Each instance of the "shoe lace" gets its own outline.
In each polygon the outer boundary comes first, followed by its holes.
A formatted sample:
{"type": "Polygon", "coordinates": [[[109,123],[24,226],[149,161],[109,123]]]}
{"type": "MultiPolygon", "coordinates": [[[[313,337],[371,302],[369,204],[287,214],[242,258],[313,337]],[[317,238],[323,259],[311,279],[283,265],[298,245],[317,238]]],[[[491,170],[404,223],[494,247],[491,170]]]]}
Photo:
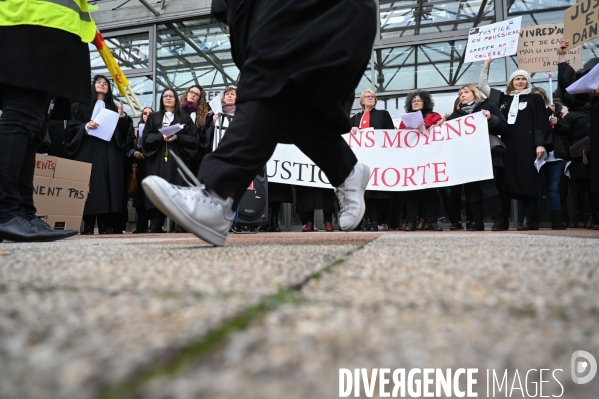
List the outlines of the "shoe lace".
{"type": "Polygon", "coordinates": [[[217,202],[213,198],[206,190],[205,184],[203,185],[176,154],[172,153],[172,155],[176,162],[178,166],[177,170],[183,179],[189,186],[181,186],[171,185],[180,190],[187,191],[198,201],[202,200],[203,202],[207,202],[212,205],[217,205],[217,202]]]}

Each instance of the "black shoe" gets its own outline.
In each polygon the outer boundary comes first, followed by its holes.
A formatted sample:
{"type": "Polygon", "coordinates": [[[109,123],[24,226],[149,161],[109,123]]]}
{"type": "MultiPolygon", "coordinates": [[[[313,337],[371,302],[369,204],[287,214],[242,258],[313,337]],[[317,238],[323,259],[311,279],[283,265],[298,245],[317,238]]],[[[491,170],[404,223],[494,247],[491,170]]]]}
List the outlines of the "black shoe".
{"type": "Polygon", "coordinates": [[[4,239],[17,242],[42,242],[53,241],[69,237],[78,233],[73,230],[58,231],[53,229],[49,226],[46,227],[40,224],[45,222],[38,219],[40,223],[30,221],[19,215],[4,223],[0,223],[0,239],[4,239]],[[36,225],[40,225],[39,229],[36,225]]]}
{"type": "Polygon", "coordinates": [[[404,231],[416,231],[417,229],[417,224],[414,222],[408,222],[406,227],[404,231]]]}
{"type": "Polygon", "coordinates": [[[380,230],[378,228],[377,222],[373,222],[369,225],[368,230],[369,231],[376,231],[380,230]]]}
{"type": "Polygon", "coordinates": [[[55,230],[49,225],[45,222],[36,216],[33,216],[33,218],[27,218],[38,230],[43,231],[47,231],[55,233],[60,233],[65,236],[60,238],[65,238],[73,236],[78,234],[78,231],[74,230],[55,230]]]}
{"type": "Polygon", "coordinates": [[[484,231],[484,224],[482,220],[476,220],[478,221],[470,222],[468,223],[467,228],[468,231],[484,231]]]}
{"type": "Polygon", "coordinates": [[[509,231],[509,223],[510,225],[509,219],[505,218],[504,218],[502,222],[503,228],[503,229],[507,231],[508,229],[509,231]]]}
{"type": "Polygon", "coordinates": [[[92,224],[91,226],[84,224],[84,228],[82,233],[80,234],[83,235],[94,235],[94,227],[92,224]]]}
{"type": "Polygon", "coordinates": [[[524,217],[520,226],[518,226],[517,230],[520,231],[526,231],[531,230],[530,225],[531,223],[529,218],[525,217],[524,217]]]}
{"type": "Polygon", "coordinates": [[[137,228],[136,230],[132,231],[132,234],[144,234],[148,232],[148,230],[146,229],[137,228]]]}
{"type": "Polygon", "coordinates": [[[504,226],[503,219],[497,219],[493,221],[495,222],[494,223],[492,227],[492,231],[503,231],[505,230],[504,226]]]}
{"type": "Polygon", "coordinates": [[[434,222],[430,222],[427,227],[429,231],[443,231],[442,227],[435,221],[434,222]]]}
{"type": "Polygon", "coordinates": [[[555,211],[550,211],[550,216],[552,228],[552,230],[566,230],[566,226],[562,223],[562,215],[561,210],[553,210],[555,211]]]}
{"type": "Polygon", "coordinates": [[[463,229],[463,226],[461,222],[452,222],[450,226],[450,230],[459,230],[463,229]]]}

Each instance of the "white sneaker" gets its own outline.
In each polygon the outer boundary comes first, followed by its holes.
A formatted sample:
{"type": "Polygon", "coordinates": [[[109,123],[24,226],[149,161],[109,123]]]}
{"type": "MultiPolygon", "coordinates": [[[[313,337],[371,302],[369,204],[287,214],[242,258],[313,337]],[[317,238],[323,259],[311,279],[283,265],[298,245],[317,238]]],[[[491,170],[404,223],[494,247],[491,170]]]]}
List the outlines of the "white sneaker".
{"type": "Polygon", "coordinates": [[[141,182],[147,196],[158,209],[188,231],[205,241],[216,246],[223,246],[234,219],[234,213],[231,208],[233,201],[230,197],[224,200],[208,192],[203,185],[187,187],[176,186],[157,176],[148,176],[141,182]]]}
{"type": "Polygon", "coordinates": [[[354,230],[360,223],[365,213],[365,205],[364,194],[370,175],[370,168],[363,164],[357,162],[352,172],[341,185],[335,188],[335,192],[338,198],[340,206],[339,219],[339,223],[341,230],[348,231],[354,230]]]}

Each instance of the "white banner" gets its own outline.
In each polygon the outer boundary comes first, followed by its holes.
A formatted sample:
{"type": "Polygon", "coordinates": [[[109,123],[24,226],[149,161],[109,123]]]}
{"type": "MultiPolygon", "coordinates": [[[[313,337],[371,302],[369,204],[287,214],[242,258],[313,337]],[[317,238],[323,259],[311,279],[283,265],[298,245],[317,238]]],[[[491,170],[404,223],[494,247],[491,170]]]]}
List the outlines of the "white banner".
{"type": "Polygon", "coordinates": [[[506,57],[517,53],[519,36],[522,16],[509,20],[470,29],[464,62],[468,62],[483,61],[490,57],[497,58],[506,57]]]}
{"type": "MultiPolygon", "coordinates": [[[[400,130],[382,130],[366,129],[344,135],[359,161],[369,166],[372,171],[367,189],[386,191],[407,191],[435,187],[453,186],[469,182],[489,179],[493,177],[487,119],[479,112],[447,122],[440,126],[431,127],[425,136],[414,129],[400,130]]],[[[332,188],[325,174],[305,155],[295,145],[279,144],[267,165],[267,170],[269,182],[328,188],[332,188]]]]}

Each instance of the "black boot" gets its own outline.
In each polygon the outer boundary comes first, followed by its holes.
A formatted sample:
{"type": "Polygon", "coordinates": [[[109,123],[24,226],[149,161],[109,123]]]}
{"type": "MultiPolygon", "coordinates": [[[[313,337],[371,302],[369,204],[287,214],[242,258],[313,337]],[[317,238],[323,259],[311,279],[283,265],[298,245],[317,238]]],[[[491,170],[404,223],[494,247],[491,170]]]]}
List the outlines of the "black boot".
{"type": "Polygon", "coordinates": [[[587,229],[591,229],[593,224],[593,200],[591,192],[582,192],[582,201],[584,214],[583,221],[584,225],[582,226],[587,229]]]}
{"type": "Polygon", "coordinates": [[[505,230],[503,226],[503,215],[500,197],[499,196],[495,196],[487,200],[490,215],[494,223],[493,224],[492,231],[501,231],[505,230]]]}
{"type": "Polygon", "coordinates": [[[151,233],[163,233],[165,232],[163,228],[164,222],[164,215],[156,209],[154,209],[151,213],[151,223],[149,229],[148,227],[148,232],[151,233]]]}
{"type": "Polygon", "coordinates": [[[566,228],[562,222],[562,214],[561,210],[553,210],[555,211],[550,211],[550,216],[551,220],[552,230],[566,230],[566,228]]]}
{"type": "Polygon", "coordinates": [[[522,224],[519,226],[517,228],[518,231],[526,231],[530,230],[530,220],[528,217],[524,217],[522,221],[522,224]]]}
{"type": "Polygon", "coordinates": [[[467,231],[484,231],[483,214],[483,204],[482,200],[475,201],[469,202],[473,215],[474,219],[474,223],[467,223],[467,231]]]}
{"type": "Polygon", "coordinates": [[[532,213],[532,217],[530,218],[529,225],[529,230],[539,230],[539,211],[536,211],[536,210],[532,213]]]}

